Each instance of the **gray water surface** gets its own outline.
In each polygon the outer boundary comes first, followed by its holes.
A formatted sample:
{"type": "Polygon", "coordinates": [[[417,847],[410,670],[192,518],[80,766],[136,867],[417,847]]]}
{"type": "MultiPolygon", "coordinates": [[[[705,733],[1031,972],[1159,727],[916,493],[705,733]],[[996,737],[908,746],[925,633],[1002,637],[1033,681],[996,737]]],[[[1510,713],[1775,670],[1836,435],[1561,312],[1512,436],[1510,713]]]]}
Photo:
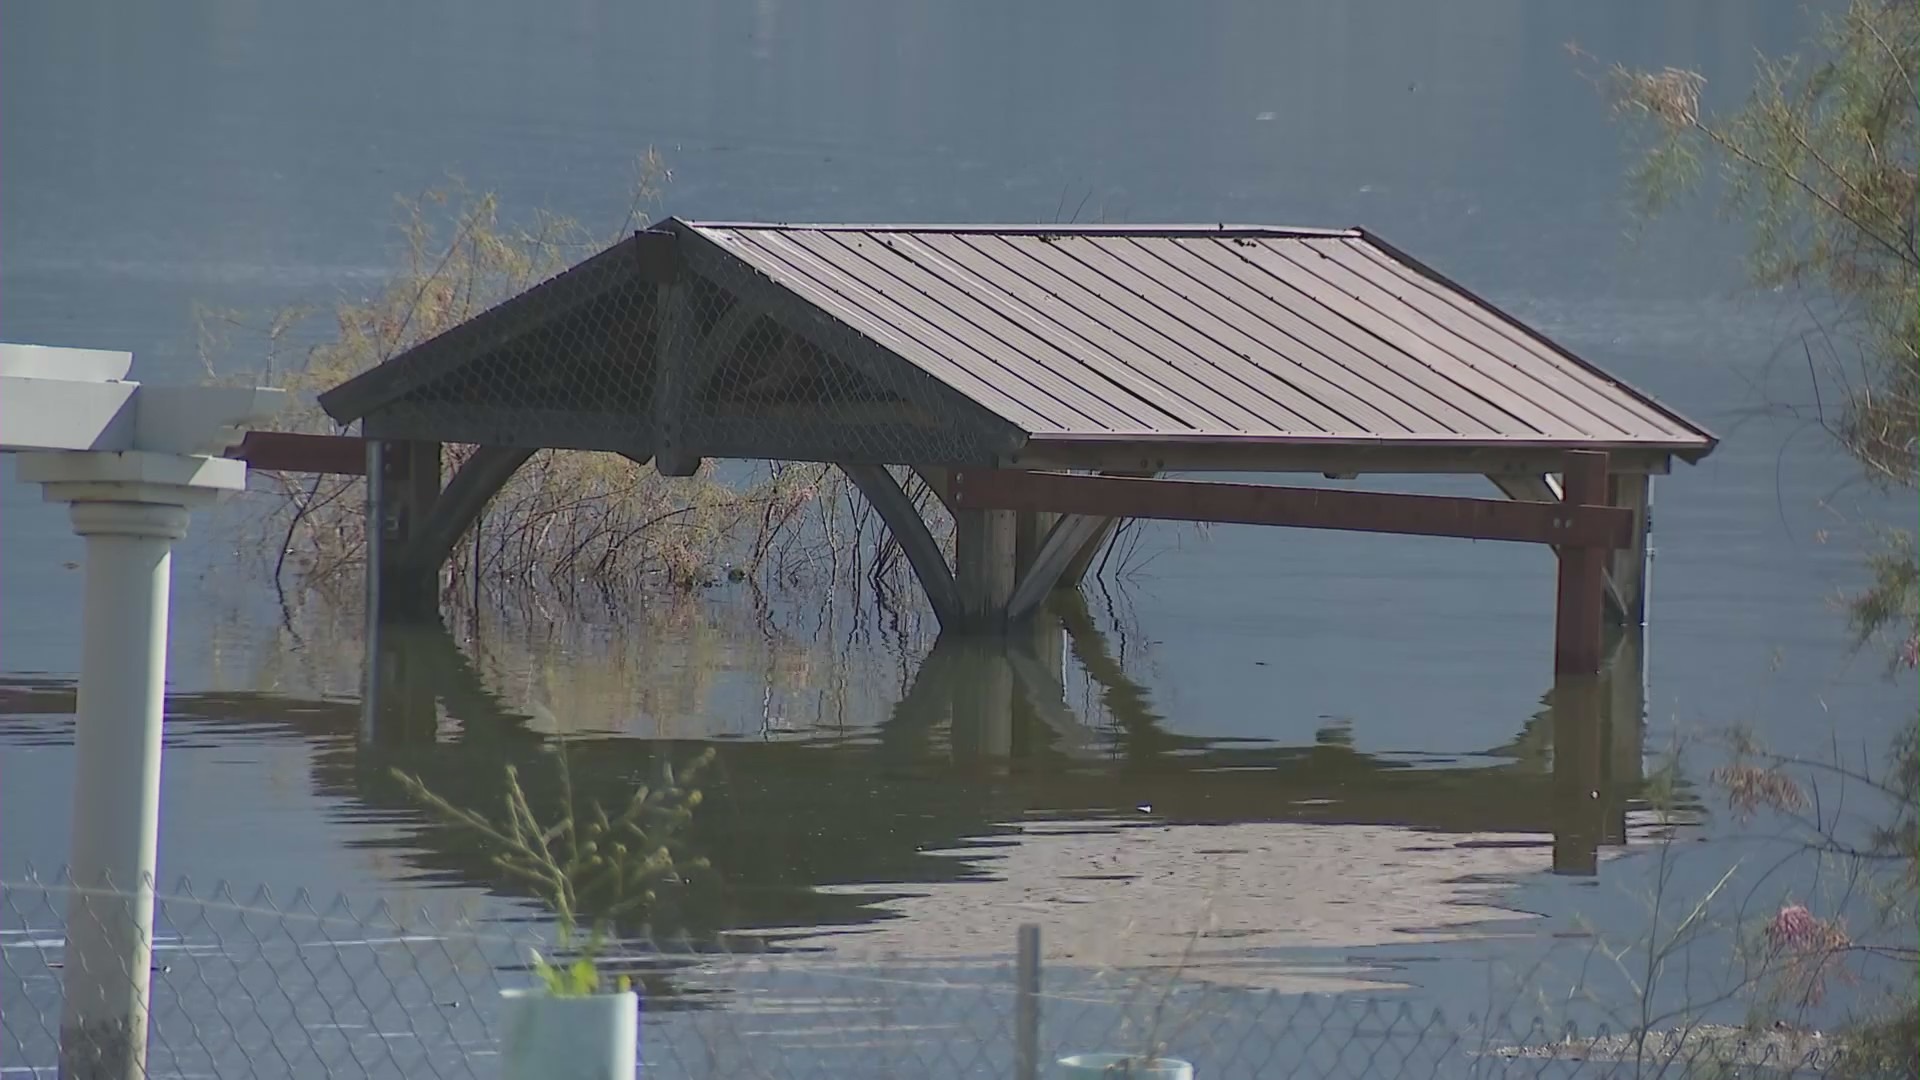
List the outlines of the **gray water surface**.
{"type": "MultiPolygon", "coordinates": [[[[1851,656],[1833,597],[1858,582],[1864,524],[1890,515],[1818,433],[1777,407],[1809,402],[1802,298],[1742,290],[1742,231],[1695,203],[1641,230],[1626,206],[1624,137],[1563,45],[1629,64],[1698,67],[1716,107],[1739,103],[1756,53],[1789,51],[1813,23],[1797,3],[1014,3],[370,4],[280,5],[214,0],[154,6],[6,1],[0,53],[0,338],[135,351],[138,378],[198,378],[194,306],[253,311],[367,295],[397,259],[393,199],[460,177],[518,209],[548,207],[605,228],[619,222],[634,155],[653,145],[673,172],[660,209],[685,217],[770,220],[1254,222],[1369,227],[1724,436],[1712,458],[1658,482],[1645,728],[1612,756],[1626,813],[1634,768],[1685,732],[1743,723],[1785,751],[1874,753],[1911,713],[1911,687],[1881,682],[1877,658],[1851,656]]],[[[1011,718],[1014,747],[956,728],[929,736],[898,720],[932,635],[794,601],[768,633],[742,591],[716,590],[663,616],[554,636],[504,616],[425,650],[468,656],[463,696],[440,703],[440,742],[361,748],[354,630],[302,642],[279,630],[269,590],[236,570],[235,532],[204,516],[177,556],[162,872],[355,892],[497,892],[483,865],[431,834],[379,776],[395,761],[481,786],[533,739],[531,701],[595,730],[610,785],[694,741],[718,742],[731,772],[705,840],[730,877],[699,920],[792,926],[870,921],[881,897],[992,874],[989,841],[1034,818],[1393,826],[1409,848],[1531,836],[1511,870],[1542,873],[1551,862],[1551,554],[1509,545],[1231,528],[1153,531],[1144,568],[1094,594],[1089,615],[1107,659],[1068,650],[1059,697],[1093,733],[1094,761],[1053,765],[1054,729],[1032,715],[1011,718]]],[[[0,667],[7,673],[0,733],[0,877],[61,860],[69,801],[71,680],[79,652],[79,543],[32,488],[0,484],[0,667]]],[[[1599,888],[1533,877],[1498,904],[1629,928],[1648,858],[1603,861],[1599,888]]],[[[1485,994],[1489,969],[1522,964],[1523,946],[1500,934],[1385,958],[1431,1002],[1485,994]]],[[[1422,483],[1420,491],[1486,493],[1465,479],[1422,483]]],[[[1343,964],[1380,940],[1325,946],[1343,964]]],[[[1710,821],[1701,848],[1736,856],[1710,821]]],[[[1688,781],[1708,811],[1703,760],[1688,781]]]]}

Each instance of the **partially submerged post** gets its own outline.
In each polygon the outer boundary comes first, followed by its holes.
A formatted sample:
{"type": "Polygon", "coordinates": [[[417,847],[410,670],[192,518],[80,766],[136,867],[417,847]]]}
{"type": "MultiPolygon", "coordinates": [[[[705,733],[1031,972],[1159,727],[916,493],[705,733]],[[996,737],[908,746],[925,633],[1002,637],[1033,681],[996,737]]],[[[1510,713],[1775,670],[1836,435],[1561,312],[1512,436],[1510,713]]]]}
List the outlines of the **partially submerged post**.
{"type": "Polygon", "coordinates": [[[281,392],[250,388],[148,387],[126,380],[132,357],[127,353],[0,344],[0,451],[17,453],[19,479],[42,484],[47,500],[70,503],[73,528],[85,540],[84,643],[79,687],[74,809],[68,872],[74,889],[67,916],[60,1076],[121,1080],[144,1075],[158,809],[171,545],[187,531],[188,509],[245,486],[246,463],[216,456],[240,440],[240,427],[263,418],[279,403],[281,392]]]}
{"type": "MultiPolygon", "coordinates": [[[[1604,625],[1603,609],[1609,548],[1595,545],[1564,543],[1557,546],[1558,566],[1555,651],[1555,675],[1593,676],[1599,672],[1602,658],[1604,625]]],[[[1606,505],[1608,455],[1603,452],[1575,451],[1567,453],[1562,485],[1562,503],[1567,509],[1569,520],[1583,508],[1606,505]]]]}
{"type": "Polygon", "coordinates": [[[447,551],[436,552],[430,559],[414,557],[441,494],[442,448],[439,442],[368,440],[366,449],[367,499],[366,548],[368,567],[367,609],[371,617],[381,621],[410,622],[437,620],[441,564],[447,551]]]}

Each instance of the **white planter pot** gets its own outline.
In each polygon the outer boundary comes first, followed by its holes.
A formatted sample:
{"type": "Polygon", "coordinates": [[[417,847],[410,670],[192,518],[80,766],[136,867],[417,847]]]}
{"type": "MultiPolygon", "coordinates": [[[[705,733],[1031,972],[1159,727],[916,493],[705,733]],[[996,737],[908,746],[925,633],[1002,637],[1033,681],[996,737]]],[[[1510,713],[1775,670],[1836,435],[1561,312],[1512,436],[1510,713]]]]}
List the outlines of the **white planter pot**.
{"type": "Polygon", "coordinates": [[[1057,1061],[1055,1075],[1060,1080],[1193,1080],[1193,1066],[1186,1061],[1170,1058],[1146,1058],[1135,1055],[1110,1053],[1088,1053],[1061,1058],[1057,1061]]]}
{"type": "Polygon", "coordinates": [[[575,997],[553,997],[538,989],[503,989],[501,1026],[502,1080],[634,1080],[637,1070],[638,998],[633,992],[575,997]]]}

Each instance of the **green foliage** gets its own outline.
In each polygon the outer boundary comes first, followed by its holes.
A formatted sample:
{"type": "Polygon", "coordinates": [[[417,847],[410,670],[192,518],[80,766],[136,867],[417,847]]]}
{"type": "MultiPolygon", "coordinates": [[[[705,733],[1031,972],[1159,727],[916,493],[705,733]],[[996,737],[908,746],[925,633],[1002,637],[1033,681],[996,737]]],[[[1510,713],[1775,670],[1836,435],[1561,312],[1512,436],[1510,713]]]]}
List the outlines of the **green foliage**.
{"type": "MultiPolygon", "coordinates": [[[[1812,417],[1848,451],[1875,485],[1912,496],[1920,477],[1920,246],[1916,244],[1916,191],[1920,189],[1920,5],[1910,0],[1854,0],[1824,24],[1806,57],[1759,59],[1755,89],[1739,111],[1720,117],[1703,108],[1704,78],[1679,68],[1637,72],[1615,65],[1601,78],[1617,111],[1645,139],[1633,182],[1643,212],[1658,213],[1705,178],[1708,163],[1721,170],[1728,213],[1750,229],[1750,279],[1758,288],[1804,288],[1820,300],[1808,307],[1816,327],[1803,343],[1816,394],[1812,417]]],[[[1715,777],[1740,815],[1764,806],[1812,829],[1814,849],[1850,865],[1849,880],[1890,866],[1899,870],[1882,906],[1889,923],[1911,929],[1920,863],[1915,827],[1920,798],[1920,760],[1911,728],[1895,744],[1883,770],[1787,760],[1744,745],[1715,777]],[[1840,842],[1834,825],[1788,769],[1862,786],[1888,803],[1886,822],[1862,849],[1840,842]]],[[[1892,633],[1894,667],[1912,669],[1920,660],[1920,573],[1912,529],[1891,531],[1868,561],[1874,581],[1848,605],[1858,644],[1892,633]]],[[[1801,906],[1787,905],[1769,924],[1769,958],[1801,997],[1816,996],[1832,962],[1872,951],[1801,906]]],[[[1895,998],[1888,1019],[1856,1026],[1847,1033],[1854,1075],[1913,1072],[1916,1007],[1911,985],[1895,998]]],[[[1912,962],[1917,954],[1904,944],[1876,951],[1912,962]]]]}
{"type": "Polygon", "coordinates": [[[1880,550],[1868,558],[1874,584],[1852,600],[1849,613],[1857,641],[1863,644],[1889,628],[1906,628],[1906,637],[1894,649],[1892,663],[1897,667],[1913,668],[1916,664],[1916,638],[1913,629],[1920,620],[1920,553],[1916,552],[1914,534],[1906,531],[1894,531],[1887,536],[1880,550]]]}
{"type": "MultiPolygon", "coordinates": [[[[1633,180],[1644,210],[1658,212],[1702,178],[1704,160],[1719,164],[1726,182],[1727,209],[1751,229],[1751,279],[1759,287],[1807,286],[1820,290],[1833,302],[1805,347],[1819,395],[1813,417],[1855,457],[1875,483],[1911,492],[1920,474],[1920,245],[1916,245],[1917,127],[1920,122],[1920,5],[1908,0],[1855,0],[1818,35],[1811,58],[1759,59],[1756,88],[1740,111],[1721,118],[1702,110],[1703,77],[1685,70],[1633,71],[1615,65],[1604,78],[1618,115],[1635,120],[1648,141],[1633,180]]],[[[1863,640],[1890,630],[1899,636],[1895,661],[1913,667],[1919,622],[1913,540],[1910,534],[1892,540],[1874,564],[1875,583],[1854,600],[1852,615],[1863,640]]]]}
{"type": "Polygon", "coordinates": [[[1846,1050],[1827,1075],[1833,1080],[1849,1080],[1853,1078],[1912,1077],[1920,1059],[1920,1005],[1910,1000],[1902,1008],[1884,1016],[1874,1018],[1857,1025],[1849,1038],[1846,1050]]]}
{"type": "MultiPolygon", "coordinates": [[[[601,992],[602,980],[593,957],[598,950],[585,950],[570,964],[558,965],[548,960],[535,949],[530,954],[530,966],[537,980],[550,997],[581,997],[590,996],[601,992]]],[[[627,993],[631,988],[631,978],[623,974],[615,979],[614,993],[627,993]]]]}
{"type": "Polygon", "coordinates": [[[457,805],[428,789],[419,778],[396,769],[391,773],[408,794],[445,823],[475,833],[491,850],[492,861],[508,876],[525,884],[556,914],[562,951],[571,947],[578,927],[585,921],[592,930],[571,964],[554,964],[535,952],[531,966],[543,986],[556,997],[598,993],[602,984],[595,960],[604,947],[607,928],[616,922],[643,919],[655,903],[660,884],[679,880],[681,871],[706,868],[704,857],[681,858],[683,834],[703,796],[687,785],[714,760],[711,748],[698,756],[675,776],[670,766],[659,786],[639,785],[619,813],[610,815],[600,803],[591,804],[584,815],[577,810],[564,746],[556,753],[563,801],[556,820],[544,824],[534,812],[515,768],[505,769],[505,813],[500,819],[457,805]]]}

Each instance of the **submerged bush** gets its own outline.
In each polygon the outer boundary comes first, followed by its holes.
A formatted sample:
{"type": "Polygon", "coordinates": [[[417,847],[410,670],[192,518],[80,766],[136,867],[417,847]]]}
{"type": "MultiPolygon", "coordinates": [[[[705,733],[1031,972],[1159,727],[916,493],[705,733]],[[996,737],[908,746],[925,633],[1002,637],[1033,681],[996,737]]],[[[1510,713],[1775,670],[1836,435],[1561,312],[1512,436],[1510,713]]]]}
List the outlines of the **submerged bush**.
{"type": "MultiPolygon", "coordinates": [[[[743,465],[724,476],[709,463],[689,478],[672,478],[618,454],[551,450],[535,453],[488,505],[478,532],[456,545],[441,578],[444,591],[465,594],[478,578],[490,587],[529,588],[562,600],[608,599],[661,588],[687,590],[732,579],[763,587],[827,580],[870,582],[885,596],[917,596],[917,590],[898,588],[904,565],[897,548],[836,467],[812,463],[743,465]]],[[[666,173],[652,152],[642,158],[628,217],[610,237],[596,238],[574,220],[543,212],[516,226],[503,221],[497,197],[454,186],[401,202],[402,260],[392,276],[369,296],[343,299],[333,308],[331,323],[293,364],[284,363],[290,342],[312,329],[309,311],[283,311],[256,329],[265,340],[265,367],[243,375],[294,390],[297,405],[274,421],[278,430],[328,434],[339,430],[314,401],[317,394],[418,345],[556,274],[645,223],[640,211],[666,173]]],[[[363,478],[258,471],[255,487],[273,493],[272,509],[255,522],[276,583],[351,595],[359,586],[365,549],[363,478]]],[[[202,348],[210,369],[231,330],[249,327],[245,318],[202,313],[202,348]]],[[[457,444],[445,447],[442,474],[450,477],[477,447],[457,444]]],[[[908,488],[925,507],[937,507],[925,485],[907,475],[908,488]]]]}

